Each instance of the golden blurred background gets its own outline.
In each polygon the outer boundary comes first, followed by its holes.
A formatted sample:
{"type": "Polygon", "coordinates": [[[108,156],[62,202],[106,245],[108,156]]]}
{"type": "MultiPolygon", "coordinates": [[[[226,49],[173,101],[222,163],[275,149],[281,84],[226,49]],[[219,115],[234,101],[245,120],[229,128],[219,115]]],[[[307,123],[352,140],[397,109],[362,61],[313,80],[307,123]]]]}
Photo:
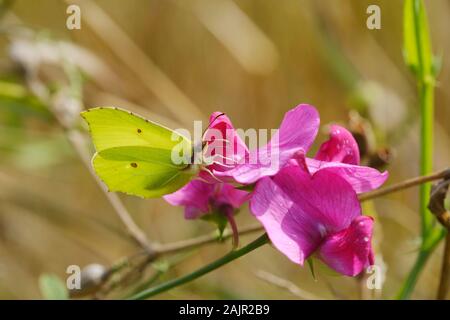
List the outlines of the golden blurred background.
{"type": "MultiPolygon", "coordinates": [[[[38,285],[39,275],[52,272],[65,280],[67,266],[97,263],[107,267],[140,249],[130,239],[108,200],[80,158],[70,141],[71,128],[85,129],[78,116],[81,107],[114,105],[128,109],[173,128],[185,127],[191,130],[193,120],[206,120],[211,112],[219,110],[227,113],[237,128],[277,128],[285,112],[300,103],[310,103],[320,111],[322,130],[313,150],[326,139],[326,125],[334,121],[355,129],[365,124],[371,151],[379,157],[372,162],[390,171],[388,184],[418,175],[418,106],[414,79],[404,64],[402,54],[402,0],[151,0],[107,1],[18,0],[1,2],[0,41],[0,89],[11,94],[0,98],[0,299],[38,299],[42,297],[38,285]],[[57,100],[73,89],[71,74],[82,76],[82,103],[61,103],[57,100]],[[368,30],[366,9],[371,3],[381,7],[381,30],[368,30]],[[77,4],[81,9],[81,30],[67,30],[68,4],[77,4]],[[24,71],[39,79],[34,87],[23,81],[24,71]],[[42,84],[53,109],[38,100],[42,84]],[[75,66],[82,73],[70,73],[70,66],[75,66]]],[[[320,273],[315,281],[308,267],[298,267],[270,246],[266,246],[196,281],[158,296],[164,299],[292,299],[317,297],[327,299],[354,299],[368,297],[359,280],[320,273]]],[[[370,297],[391,299],[399,289],[415,258],[420,232],[417,187],[373,201],[365,206],[365,214],[376,215],[376,236],[377,264],[383,267],[386,277],[382,290],[368,293],[370,297]]],[[[436,89],[435,140],[435,169],[446,168],[450,162],[450,93],[450,0],[426,1],[434,52],[442,58],[443,64],[436,89]]],[[[203,221],[184,221],[182,208],[172,207],[160,199],[143,199],[119,195],[137,224],[152,242],[168,243],[210,233],[214,227],[203,221]]],[[[190,272],[228,252],[232,246],[226,242],[202,247],[182,256],[156,281],[164,281],[190,272]]],[[[431,299],[435,297],[443,250],[438,246],[421,276],[412,298],[431,299]]],[[[148,267],[133,285],[152,277],[154,272],[172,260],[164,260],[148,267]]],[[[246,207],[237,217],[239,227],[255,224],[246,207]]],[[[119,288],[106,297],[119,298],[127,288],[119,288]]],[[[257,233],[241,237],[242,244],[252,240],[257,233]]]]}

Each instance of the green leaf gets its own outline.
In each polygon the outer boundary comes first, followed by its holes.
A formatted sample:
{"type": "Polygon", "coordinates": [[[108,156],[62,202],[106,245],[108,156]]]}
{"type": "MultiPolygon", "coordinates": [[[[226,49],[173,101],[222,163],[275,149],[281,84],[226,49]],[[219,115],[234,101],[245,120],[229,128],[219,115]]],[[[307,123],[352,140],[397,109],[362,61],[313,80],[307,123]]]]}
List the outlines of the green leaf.
{"type": "Polygon", "coordinates": [[[236,187],[236,189],[250,192],[253,192],[255,187],[255,184],[251,184],[247,185],[244,185],[236,187]]]}
{"type": "MultiPolygon", "coordinates": [[[[31,95],[23,85],[8,81],[0,80],[0,104],[4,109],[6,115],[15,116],[23,118],[28,118],[31,116],[35,116],[44,120],[49,120],[53,118],[47,107],[40,102],[35,96],[31,95]]],[[[0,121],[4,120],[5,114],[0,115],[0,121]]]]}
{"type": "Polygon", "coordinates": [[[82,113],[82,117],[87,121],[97,153],[93,157],[93,166],[97,174],[108,187],[110,191],[117,191],[146,198],[157,197],[174,192],[186,184],[197,171],[188,163],[192,157],[192,144],[187,138],[167,128],[121,109],[108,107],[91,109],[82,113]],[[178,154],[181,163],[175,163],[172,157],[174,149],[178,154]]]}
{"type": "Polygon", "coordinates": [[[433,58],[430,40],[429,37],[429,31],[427,17],[424,5],[422,0],[405,0],[404,5],[403,30],[403,49],[405,62],[417,76],[419,76],[422,82],[428,81],[433,78],[434,73],[433,58]]]}
{"type": "Polygon", "coordinates": [[[44,299],[49,300],[67,300],[69,297],[68,291],[65,284],[58,276],[51,274],[42,274],[39,278],[39,285],[41,293],[44,299]]]}
{"type": "Polygon", "coordinates": [[[309,268],[314,280],[317,281],[317,279],[314,267],[314,263],[313,258],[309,258],[308,260],[307,258],[307,261],[309,268]]]}
{"type": "Polygon", "coordinates": [[[213,212],[202,217],[202,220],[208,221],[213,223],[217,226],[219,234],[219,239],[222,239],[223,233],[227,225],[228,221],[226,216],[218,211],[213,211],[213,212]]]}

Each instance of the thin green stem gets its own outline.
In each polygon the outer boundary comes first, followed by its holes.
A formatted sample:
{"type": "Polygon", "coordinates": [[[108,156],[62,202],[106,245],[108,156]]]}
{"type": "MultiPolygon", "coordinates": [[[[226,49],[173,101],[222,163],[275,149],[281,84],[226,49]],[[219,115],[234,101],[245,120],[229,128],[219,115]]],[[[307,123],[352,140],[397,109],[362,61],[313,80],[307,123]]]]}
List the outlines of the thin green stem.
{"type": "Polygon", "coordinates": [[[130,297],[129,300],[140,300],[149,298],[156,295],[192,281],[227,264],[256,249],[260,247],[269,242],[268,234],[264,234],[258,238],[244,247],[240,249],[233,251],[209,264],[191,273],[186,275],[169,281],[143,291],[130,297]]]}
{"type": "MultiPolygon", "coordinates": [[[[421,129],[420,142],[421,146],[420,157],[420,175],[426,175],[432,172],[433,168],[433,126],[434,104],[434,87],[433,83],[423,83],[419,85],[420,102],[421,114],[421,129]]],[[[420,186],[420,211],[422,222],[422,234],[423,238],[426,238],[432,227],[433,217],[427,208],[429,201],[431,189],[431,183],[425,183],[420,186]]]]}
{"type": "MultiPolygon", "coordinates": [[[[427,37],[427,33],[422,33],[423,31],[428,32],[426,25],[426,15],[422,0],[414,0],[413,5],[410,9],[413,10],[414,28],[414,33],[415,43],[418,61],[417,79],[417,87],[420,105],[420,175],[427,175],[433,171],[433,146],[434,102],[434,94],[435,76],[429,63],[428,55],[432,55],[431,50],[431,45],[427,47],[422,36],[427,37]]],[[[409,299],[414,289],[418,279],[429,257],[437,245],[441,240],[445,234],[440,226],[435,226],[435,222],[431,213],[428,209],[428,204],[430,199],[431,185],[429,182],[421,185],[420,188],[419,206],[421,221],[421,229],[422,241],[419,253],[414,264],[397,296],[398,299],[409,299]]]]}
{"type": "Polygon", "coordinates": [[[432,252],[428,251],[420,251],[412,268],[409,273],[398,294],[396,298],[399,299],[409,299],[410,296],[416,284],[421,271],[425,265],[429,255],[432,252]]]}

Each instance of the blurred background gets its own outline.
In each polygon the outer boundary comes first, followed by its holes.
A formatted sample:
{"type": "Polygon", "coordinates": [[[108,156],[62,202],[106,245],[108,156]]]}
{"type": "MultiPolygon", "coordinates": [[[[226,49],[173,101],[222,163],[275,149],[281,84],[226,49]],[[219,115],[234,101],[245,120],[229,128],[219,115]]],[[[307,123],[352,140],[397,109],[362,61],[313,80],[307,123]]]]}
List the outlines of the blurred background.
{"type": "MultiPolygon", "coordinates": [[[[86,159],[93,150],[78,113],[84,108],[113,105],[131,110],[171,128],[192,128],[192,120],[207,120],[210,113],[219,110],[227,113],[237,128],[277,128],[285,112],[300,103],[310,103],[320,111],[322,130],[311,153],[327,138],[326,124],[339,123],[351,129],[358,140],[365,164],[390,172],[389,184],[418,175],[418,109],[415,82],[404,64],[402,54],[402,0],[286,0],[282,1],[238,0],[136,0],[122,1],[2,0],[0,13],[0,299],[42,299],[38,278],[44,273],[55,274],[65,281],[68,265],[102,264],[106,268],[141,250],[130,238],[107,198],[85,165],[86,159]],[[367,7],[372,4],[381,7],[381,30],[369,30],[366,25],[367,7]],[[75,3],[81,8],[81,30],[66,28],[67,6],[75,3]]],[[[365,280],[334,276],[320,271],[315,281],[308,267],[300,268],[268,245],[194,282],[157,297],[167,299],[228,299],[390,298],[396,293],[415,259],[420,231],[417,187],[364,204],[365,213],[376,217],[376,261],[385,274],[383,289],[370,292],[364,289],[365,280]]],[[[442,57],[442,67],[436,90],[435,170],[445,168],[450,162],[450,92],[450,0],[426,1],[434,52],[442,57]]],[[[143,199],[119,195],[134,220],[152,242],[169,243],[210,233],[215,228],[205,221],[184,221],[182,208],[172,207],[160,199],[143,199]]],[[[163,258],[103,291],[100,297],[117,298],[146,281],[160,282],[190,272],[228,252],[232,244],[224,242],[163,258]]],[[[440,245],[430,258],[412,298],[434,299],[441,265],[442,249],[440,245]]],[[[239,227],[256,223],[245,207],[237,217],[239,227]]],[[[241,236],[242,244],[253,240],[259,233],[241,236]]]]}

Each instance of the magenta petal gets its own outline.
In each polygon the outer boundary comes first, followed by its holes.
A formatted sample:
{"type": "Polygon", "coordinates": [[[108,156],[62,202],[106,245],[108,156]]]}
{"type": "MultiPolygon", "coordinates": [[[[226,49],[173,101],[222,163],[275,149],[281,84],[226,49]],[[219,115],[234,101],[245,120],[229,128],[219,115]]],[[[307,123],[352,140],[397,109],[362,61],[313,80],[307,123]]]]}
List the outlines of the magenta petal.
{"type": "Polygon", "coordinates": [[[315,159],[306,158],[306,162],[309,170],[313,175],[318,172],[325,170],[336,174],[348,181],[357,193],[367,192],[375,189],[381,186],[385,182],[388,177],[388,172],[386,171],[382,173],[375,169],[370,167],[346,164],[345,163],[320,161],[315,159]]]}
{"type": "Polygon", "coordinates": [[[339,162],[356,165],[359,165],[360,161],[360,157],[359,150],[358,146],[354,138],[350,132],[346,129],[340,126],[336,125],[332,125],[330,129],[330,136],[329,140],[323,143],[320,148],[315,157],[315,159],[323,161],[328,161],[339,162]]]}
{"type": "Polygon", "coordinates": [[[242,190],[236,189],[233,185],[225,183],[221,185],[220,191],[216,197],[217,199],[216,200],[218,203],[231,205],[232,207],[237,209],[238,208],[242,205],[249,199],[250,193],[246,191],[242,190]]]}
{"type": "Polygon", "coordinates": [[[295,153],[301,150],[305,152],[310,148],[317,134],[320,122],[318,112],[313,106],[302,104],[286,113],[278,131],[267,145],[251,152],[246,159],[245,163],[240,164],[228,172],[234,179],[240,183],[247,184],[253,183],[262,177],[275,175],[279,170],[285,166],[295,153]]]}
{"type": "Polygon", "coordinates": [[[361,215],[361,207],[356,194],[351,185],[344,179],[332,172],[326,171],[320,171],[312,176],[297,166],[290,166],[281,170],[273,179],[273,180],[294,203],[298,206],[301,211],[306,213],[308,219],[312,219],[318,226],[322,234],[334,233],[348,227],[355,218],[361,215]]]}
{"type": "Polygon", "coordinates": [[[176,192],[162,197],[168,202],[173,205],[185,207],[185,219],[195,219],[211,211],[211,206],[218,208],[223,205],[230,206],[233,208],[239,208],[244,202],[248,200],[249,194],[247,191],[240,190],[229,184],[221,183],[210,184],[199,180],[193,180],[176,192]]]}
{"type": "Polygon", "coordinates": [[[296,263],[302,264],[307,257],[320,246],[324,237],[328,234],[335,233],[347,228],[353,219],[359,216],[361,211],[356,194],[350,185],[343,179],[333,173],[321,172],[312,177],[298,166],[290,166],[283,169],[273,178],[264,178],[258,182],[250,202],[250,210],[263,225],[275,247],[296,263]]]}
{"type": "MultiPolygon", "coordinates": [[[[210,196],[214,190],[214,184],[209,184],[199,180],[192,180],[186,185],[177,191],[171,194],[163,196],[166,201],[172,205],[177,206],[181,206],[192,207],[202,212],[209,212],[209,200],[210,196]]],[[[194,216],[196,215],[189,211],[189,216],[194,216]]],[[[190,211],[194,210],[191,207],[190,211]]],[[[188,213],[186,210],[186,216],[188,213]]]]}
{"type": "Polygon", "coordinates": [[[203,140],[207,145],[205,155],[205,157],[213,159],[215,163],[207,167],[211,170],[221,172],[228,170],[230,166],[234,166],[237,162],[248,154],[248,148],[236,132],[228,116],[220,112],[215,112],[211,114],[209,127],[204,134],[203,140]]]}
{"type": "Polygon", "coordinates": [[[347,276],[354,276],[359,274],[367,267],[373,263],[373,254],[371,244],[373,225],[373,219],[366,216],[360,216],[353,221],[350,227],[332,235],[328,236],[320,247],[318,254],[321,260],[325,262],[329,266],[336,271],[347,276]]]}
{"type": "Polygon", "coordinates": [[[263,225],[273,245],[293,262],[303,265],[306,254],[301,246],[296,242],[294,238],[287,234],[282,228],[282,222],[285,218],[293,204],[292,202],[283,192],[271,179],[266,177],[262,179],[258,182],[255,190],[250,202],[250,209],[252,213],[263,225]]]}
{"type": "Polygon", "coordinates": [[[185,219],[191,220],[192,219],[196,219],[206,214],[206,211],[199,210],[197,207],[191,206],[186,206],[184,211],[184,215],[185,219]]]}

